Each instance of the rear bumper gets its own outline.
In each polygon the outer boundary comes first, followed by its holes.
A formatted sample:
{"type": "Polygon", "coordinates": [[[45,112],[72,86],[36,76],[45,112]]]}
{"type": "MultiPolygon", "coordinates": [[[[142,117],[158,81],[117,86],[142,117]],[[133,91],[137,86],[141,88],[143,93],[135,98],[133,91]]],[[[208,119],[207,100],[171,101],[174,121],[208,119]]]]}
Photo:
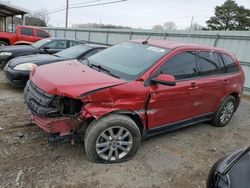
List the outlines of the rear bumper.
{"type": "Polygon", "coordinates": [[[42,129],[47,133],[52,134],[60,134],[60,136],[64,136],[72,134],[75,130],[79,129],[79,128],[82,123],[83,122],[76,117],[65,117],[53,118],[38,116],[33,114],[31,115],[32,119],[32,122],[42,129]]]}

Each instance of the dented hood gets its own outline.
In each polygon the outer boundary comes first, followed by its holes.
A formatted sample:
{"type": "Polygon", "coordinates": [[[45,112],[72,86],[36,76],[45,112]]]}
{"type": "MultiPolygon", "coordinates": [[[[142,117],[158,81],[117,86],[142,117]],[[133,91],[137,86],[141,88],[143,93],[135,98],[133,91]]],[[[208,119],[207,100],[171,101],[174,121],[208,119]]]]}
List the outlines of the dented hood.
{"type": "Polygon", "coordinates": [[[48,93],[55,95],[65,96],[73,98],[78,98],[82,95],[89,92],[109,87],[125,83],[127,82],[124,80],[118,79],[109,75],[91,68],[84,64],[76,60],[70,60],[72,61],[67,61],[45,65],[37,68],[32,72],[30,78],[33,83],[42,90],[48,93]]]}

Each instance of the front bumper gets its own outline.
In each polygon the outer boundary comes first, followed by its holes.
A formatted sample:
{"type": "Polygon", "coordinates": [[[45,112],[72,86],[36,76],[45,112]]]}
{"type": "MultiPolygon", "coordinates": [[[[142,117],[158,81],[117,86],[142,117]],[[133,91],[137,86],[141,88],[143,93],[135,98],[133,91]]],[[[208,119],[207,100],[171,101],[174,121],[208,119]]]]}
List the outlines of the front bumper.
{"type": "MultiPolygon", "coordinates": [[[[25,102],[27,106],[31,113],[32,122],[42,129],[47,133],[51,135],[60,135],[60,137],[72,135],[77,132],[83,130],[81,129],[84,125],[85,120],[80,119],[79,113],[65,114],[63,112],[62,102],[58,96],[50,94],[38,88],[35,84],[30,81],[29,80],[24,90],[24,96],[25,102]]],[[[71,108],[68,105],[67,108],[71,108]]]]}
{"type": "Polygon", "coordinates": [[[0,56],[0,67],[3,67],[1,68],[5,67],[5,66],[11,58],[11,56],[0,56]]]}
{"type": "Polygon", "coordinates": [[[29,79],[29,77],[30,71],[21,71],[12,69],[7,66],[5,66],[4,70],[5,76],[8,82],[13,85],[17,87],[25,87],[26,84],[29,79]]]}
{"type": "Polygon", "coordinates": [[[32,118],[32,122],[42,129],[47,133],[52,134],[60,134],[60,136],[66,136],[72,134],[77,130],[78,130],[83,122],[76,117],[63,117],[55,118],[43,117],[36,115],[32,114],[31,116],[32,118]]]}

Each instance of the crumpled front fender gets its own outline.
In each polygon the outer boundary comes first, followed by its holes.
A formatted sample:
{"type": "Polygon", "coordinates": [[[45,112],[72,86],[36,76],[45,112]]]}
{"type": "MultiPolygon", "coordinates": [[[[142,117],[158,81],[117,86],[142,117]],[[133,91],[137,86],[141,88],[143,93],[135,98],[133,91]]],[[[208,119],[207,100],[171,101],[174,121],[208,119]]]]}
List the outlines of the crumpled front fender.
{"type": "Polygon", "coordinates": [[[81,99],[84,105],[81,112],[81,116],[82,120],[90,118],[98,119],[111,113],[116,113],[127,112],[124,114],[128,114],[132,117],[136,116],[142,123],[145,128],[147,125],[146,121],[147,119],[146,107],[149,96],[148,88],[144,87],[144,85],[139,82],[131,82],[126,84],[120,85],[102,90],[84,97],[81,99]]]}

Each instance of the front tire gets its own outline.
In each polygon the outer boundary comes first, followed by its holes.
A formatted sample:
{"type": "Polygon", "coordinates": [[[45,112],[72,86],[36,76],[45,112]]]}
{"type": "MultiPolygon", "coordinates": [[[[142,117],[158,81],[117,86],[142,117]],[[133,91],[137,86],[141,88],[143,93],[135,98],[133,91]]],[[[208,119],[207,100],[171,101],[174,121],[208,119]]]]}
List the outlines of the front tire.
{"type": "Polygon", "coordinates": [[[89,126],[85,134],[84,142],[86,154],[88,159],[93,162],[106,163],[117,163],[126,161],[132,158],[136,153],[140,145],[141,141],[141,134],[139,129],[135,122],[130,118],[126,116],[122,115],[109,115],[96,121],[93,121],[89,126]]]}
{"type": "Polygon", "coordinates": [[[230,121],[233,115],[236,110],[236,101],[235,97],[231,96],[226,97],[220,106],[218,110],[213,118],[211,122],[214,126],[221,127],[227,126],[230,121]]]}

